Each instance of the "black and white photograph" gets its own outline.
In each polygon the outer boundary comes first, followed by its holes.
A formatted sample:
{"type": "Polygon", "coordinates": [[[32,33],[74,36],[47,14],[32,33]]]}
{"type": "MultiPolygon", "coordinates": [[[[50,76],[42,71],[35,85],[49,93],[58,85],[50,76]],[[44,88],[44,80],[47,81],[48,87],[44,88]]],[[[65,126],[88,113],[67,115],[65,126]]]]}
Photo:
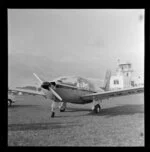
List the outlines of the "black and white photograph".
{"type": "Polygon", "coordinates": [[[141,147],[145,146],[145,129],[144,93],[144,48],[145,41],[144,37],[145,15],[145,9],[51,9],[53,8],[45,9],[22,9],[8,8],[7,11],[8,69],[8,146],[12,147],[14,146],[59,147],[141,147]]]}

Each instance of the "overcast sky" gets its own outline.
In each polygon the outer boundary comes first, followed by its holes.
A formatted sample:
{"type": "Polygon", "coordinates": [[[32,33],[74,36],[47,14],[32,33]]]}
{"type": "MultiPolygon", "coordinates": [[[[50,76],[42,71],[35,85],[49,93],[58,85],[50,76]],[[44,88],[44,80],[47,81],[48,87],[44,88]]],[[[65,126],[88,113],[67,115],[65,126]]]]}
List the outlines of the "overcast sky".
{"type": "MultiPolygon", "coordinates": [[[[97,78],[103,77],[103,75],[101,76],[97,69],[103,73],[105,72],[106,68],[112,69],[116,68],[118,58],[123,62],[130,61],[133,65],[135,71],[140,74],[144,73],[144,9],[83,9],[8,9],[8,51],[9,55],[19,55],[24,54],[32,56],[37,56],[50,61],[58,62],[63,65],[64,63],[70,65],[73,63],[78,65],[82,64],[87,65],[83,68],[90,70],[88,74],[81,74],[87,77],[92,77],[92,74],[93,73],[97,73],[97,78]]],[[[12,71],[11,69],[11,65],[8,68],[10,76],[12,71]]],[[[79,76],[81,72],[76,72],[79,76]]],[[[42,66],[39,62],[38,67],[42,66]]],[[[70,73],[66,73],[72,75],[75,73],[70,73]]],[[[28,62],[23,63],[28,65],[28,62]]],[[[93,77],[96,77],[94,74],[93,77]]]]}

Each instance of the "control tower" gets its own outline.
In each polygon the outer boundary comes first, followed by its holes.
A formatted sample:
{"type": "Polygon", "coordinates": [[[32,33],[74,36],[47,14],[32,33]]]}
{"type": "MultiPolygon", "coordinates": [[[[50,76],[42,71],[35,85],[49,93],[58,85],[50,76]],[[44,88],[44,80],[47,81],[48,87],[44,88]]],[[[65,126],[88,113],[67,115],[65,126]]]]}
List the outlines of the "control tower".
{"type": "Polygon", "coordinates": [[[121,76],[123,76],[123,84],[124,88],[132,87],[131,86],[131,80],[133,69],[132,71],[132,66],[130,62],[124,63],[120,63],[120,59],[118,62],[118,67],[116,71],[116,75],[121,76]]]}

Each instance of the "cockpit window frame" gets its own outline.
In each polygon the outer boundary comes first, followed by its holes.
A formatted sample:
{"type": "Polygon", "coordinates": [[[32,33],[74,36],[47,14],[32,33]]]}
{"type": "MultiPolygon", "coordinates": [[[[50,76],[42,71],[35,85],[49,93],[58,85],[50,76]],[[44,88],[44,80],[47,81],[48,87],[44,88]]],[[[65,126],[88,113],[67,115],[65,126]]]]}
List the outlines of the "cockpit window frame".
{"type": "Polygon", "coordinates": [[[94,90],[91,88],[90,82],[86,79],[79,77],[63,77],[58,80],[57,81],[62,83],[63,84],[69,85],[77,88],[78,89],[88,91],[94,90]],[[70,80],[74,80],[73,83],[69,82],[70,80]],[[67,83],[67,79],[71,79],[68,81],[67,83]],[[64,80],[66,81],[63,81],[64,80]]]}

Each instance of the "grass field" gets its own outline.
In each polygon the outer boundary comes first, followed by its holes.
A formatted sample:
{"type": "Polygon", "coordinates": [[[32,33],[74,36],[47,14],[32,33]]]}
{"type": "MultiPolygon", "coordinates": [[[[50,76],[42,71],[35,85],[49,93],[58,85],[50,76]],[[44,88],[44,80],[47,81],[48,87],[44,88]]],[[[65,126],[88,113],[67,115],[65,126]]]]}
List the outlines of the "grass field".
{"type": "Polygon", "coordinates": [[[144,146],[144,97],[143,93],[138,95],[133,95],[124,97],[120,97],[103,101],[102,105],[102,109],[100,114],[95,114],[91,112],[91,104],[83,105],[78,105],[68,104],[66,112],[61,113],[57,109],[56,117],[52,118],[50,116],[50,105],[51,105],[50,101],[46,100],[41,97],[27,96],[21,96],[16,98],[16,102],[13,106],[8,108],[8,146],[144,146]]]}

